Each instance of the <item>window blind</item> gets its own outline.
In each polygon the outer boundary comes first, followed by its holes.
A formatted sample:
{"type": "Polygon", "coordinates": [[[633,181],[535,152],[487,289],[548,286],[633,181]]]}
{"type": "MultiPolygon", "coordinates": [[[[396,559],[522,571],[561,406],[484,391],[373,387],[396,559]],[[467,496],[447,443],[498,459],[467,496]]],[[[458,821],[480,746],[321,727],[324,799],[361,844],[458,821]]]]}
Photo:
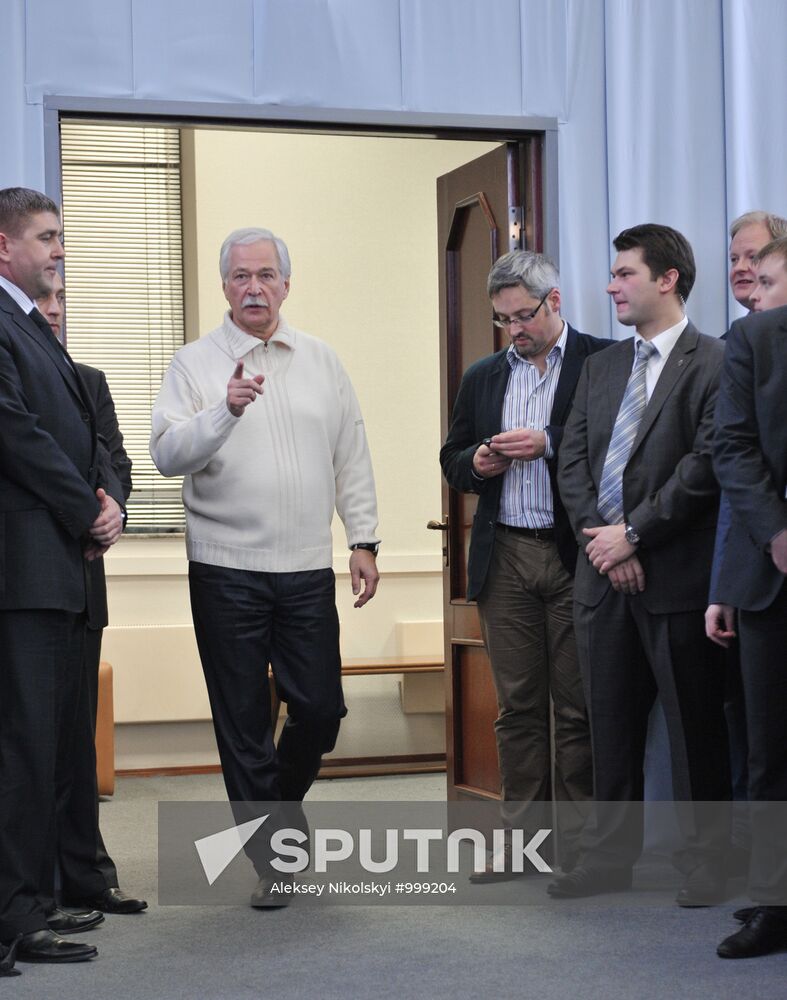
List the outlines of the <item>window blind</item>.
{"type": "Polygon", "coordinates": [[[68,350],[76,360],[104,370],[113,399],[126,449],[132,460],[133,491],[128,504],[128,532],[183,531],[185,517],[180,496],[182,480],[162,478],[153,464],[148,451],[152,406],[171,356],[184,342],[180,143],[177,127],[123,126],[65,120],[61,122],[63,220],[65,239],[66,313],[68,350]]]}

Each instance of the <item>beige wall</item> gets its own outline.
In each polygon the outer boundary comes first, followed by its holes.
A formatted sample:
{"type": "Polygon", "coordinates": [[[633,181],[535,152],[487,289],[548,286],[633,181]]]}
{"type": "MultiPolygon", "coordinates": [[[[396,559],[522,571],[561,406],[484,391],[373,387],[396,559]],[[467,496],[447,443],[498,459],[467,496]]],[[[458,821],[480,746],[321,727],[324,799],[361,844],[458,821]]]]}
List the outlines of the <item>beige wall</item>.
{"type": "MultiPolygon", "coordinates": [[[[335,525],[335,559],[343,654],[356,657],[404,653],[402,623],[438,622],[442,615],[440,537],[424,529],[427,519],[440,516],[437,247],[435,177],[489,150],[494,144],[415,139],[348,137],[199,130],[185,136],[185,255],[188,339],[218,326],[225,307],[218,271],[218,250],[231,229],[255,224],[272,229],[288,243],[293,265],[291,292],[283,311],[290,323],[324,339],[335,347],[353,380],[364,413],[375,469],[379,497],[382,583],[376,599],[360,612],[352,608],[345,537],[340,524],[335,525]]],[[[191,634],[182,538],[125,538],[107,558],[111,627],[105,632],[104,655],[115,668],[116,717],[119,723],[145,723],[208,718],[207,700],[191,634]]],[[[345,753],[376,751],[352,746],[352,703],[343,746],[345,753]]],[[[400,753],[426,752],[434,747],[401,746],[400,753]]],[[[374,699],[364,698],[364,712],[373,711],[374,699]]],[[[439,652],[419,647],[406,652],[439,652]]]]}
{"type": "MultiPolygon", "coordinates": [[[[209,131],[194,132],[198,294],[200,334],[217,326],[226,307],[218,272],[218,251],[225,236],[233,229],[257,224],[286,239],[293,267],[290,295],[282,310],[290,323],[327,341],[336,349],[350,375],[362,406],[374,462],[380,508],[380,532],[388,556],[437,555],[441,540],[425,529],[426,521],[440,514],[440,479],[436,457],[439,449],[438,286],[435,178],[499,144],[415,139],[209,131]]],[[[345,542],[341,531],[335,535],[339,551],[345,542]]]]}

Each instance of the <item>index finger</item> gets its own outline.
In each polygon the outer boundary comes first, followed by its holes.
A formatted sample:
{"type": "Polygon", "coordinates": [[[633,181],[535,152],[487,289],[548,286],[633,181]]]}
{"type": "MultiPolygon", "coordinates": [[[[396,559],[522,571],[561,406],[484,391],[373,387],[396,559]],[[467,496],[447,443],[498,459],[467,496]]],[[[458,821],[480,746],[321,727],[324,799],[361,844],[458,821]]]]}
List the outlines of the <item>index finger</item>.
{"type": "Polygon", "coordinates": [[[237,380],[242,378],[243,376],[244,363],[243,360],[237,360],[235,369],[232,378],[237,380]]]}

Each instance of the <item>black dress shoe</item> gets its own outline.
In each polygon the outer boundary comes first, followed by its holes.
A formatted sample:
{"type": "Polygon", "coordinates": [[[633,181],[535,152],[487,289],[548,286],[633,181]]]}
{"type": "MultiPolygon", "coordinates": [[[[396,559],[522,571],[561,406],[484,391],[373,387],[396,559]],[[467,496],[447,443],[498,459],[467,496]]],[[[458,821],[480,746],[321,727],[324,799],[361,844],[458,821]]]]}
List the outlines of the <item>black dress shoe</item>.
{"type": "MultiPolygon", "coordinates": [[[[736,959],[762,956],[777,951],[787,949],[787,916],[783,918],[775,915],[765,907],[756,907],[752,915],[740,930],[723,940],[717,948],[718,957],[736,959]]],[[[787,914],[787,908],[779,908],[784,910],[787,914]]]]}
{"type": "Polygon", "coordinates": [[[109,914],[127,914],[140,912],[146,909],[149,904],[144,900],[132,897],[117,887],[108,888],[98,895],[76,901],[74,905],[80,905],[109,914]]]}
{"type": "Polygon", "coordinates": [[[717,905],[726,899],[726,877],[718,865],[703,864],[694,869],[687,877],[683,887],[679,891],[675,900],[680,907],[695,908],[717,905]]]}
{"type": "Polygon", "coordinates": [[[631,888],[632,880],[631,869],[606,869],[579,865],[570,872],[562,875],[548,885],[547,892],[553,898],[580,898],[609,892],[622,891],[631,888]]]}
{"type": "Polygon", "coordinates": [[[57,907],[47,914],[46,918],[49,929],[60,935],[65,935],[86,931],[95,927],[104,921],[104,915],[95,910],[76,912],[68,912],[57,907]]]}
{"type": "Polygon", "coordinates": [[[80,943],[67,941],[49,929],[23,934],[19,942],[16,957],[19,961],[35,963],[60,963],[84,961],[94,958],[98,953],[95,947],[80,943]]]}
{"type": "Polygon", "coordinates": [[[745,924],[754,914],[757,907],[751,906],[753,907],[746,907],[738,909],[733,912],[733,918],[737,921],[745,924]]]}
{"type": "Polygon", "coordinates": [[[292,874],[284,874],[275,876],[267,874],[259,877],[257,885],[251,894],[250,901],[251,907],[259,909],[275,909],[289,906],[293,895],[287,892],[287,887],[293,886],[294,880],[292,874]]]}
{"type": "Polygon", "coordinates": [[[21,975],[20,970],[14,968],[17,949],[22,936],[20,935],[8,944],[4,944],[0,941],[0,977],[13,977],[21,975]]]}

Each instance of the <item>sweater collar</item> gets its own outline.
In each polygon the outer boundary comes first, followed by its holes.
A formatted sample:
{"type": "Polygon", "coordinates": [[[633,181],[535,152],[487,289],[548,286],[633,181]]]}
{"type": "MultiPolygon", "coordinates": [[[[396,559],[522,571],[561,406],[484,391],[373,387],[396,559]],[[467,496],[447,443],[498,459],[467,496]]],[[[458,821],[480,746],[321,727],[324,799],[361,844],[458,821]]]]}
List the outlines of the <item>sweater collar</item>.
{"type": "MultiPolygon", "coordinates": [[[[224,314],[223,325],[223,330],[233,357],[240,359],[265,343],[260,339],[244,332],[232,321],[229,310],[224,314]]],[[[270,345],[280,345],[289,349],[295,349],[295,332],[287,323],[284,317],[280,314],[277,329],[266,343],[270,345]]]]}

